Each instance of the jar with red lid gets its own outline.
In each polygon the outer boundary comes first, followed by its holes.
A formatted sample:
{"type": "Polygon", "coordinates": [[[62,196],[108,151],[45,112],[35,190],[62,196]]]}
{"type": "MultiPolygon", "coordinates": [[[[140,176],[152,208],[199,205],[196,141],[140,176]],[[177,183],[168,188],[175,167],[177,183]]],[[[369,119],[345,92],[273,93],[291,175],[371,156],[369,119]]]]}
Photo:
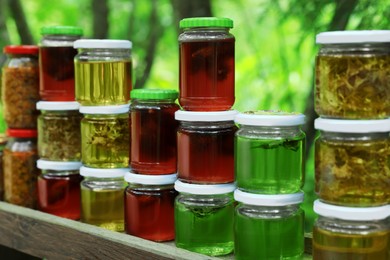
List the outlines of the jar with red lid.
{"type": "Polygon", "coordinates": [[[5,47],[3,51],[8,57],[6,62],[2,69],[2,97],[4,118],[9,128],[36,128],[38,112],[35,107],[37,102],[39,101],[39,84],[38,47],[30,45],[22,45],[18,46],[14,45],[10,45],[5,47]]]}

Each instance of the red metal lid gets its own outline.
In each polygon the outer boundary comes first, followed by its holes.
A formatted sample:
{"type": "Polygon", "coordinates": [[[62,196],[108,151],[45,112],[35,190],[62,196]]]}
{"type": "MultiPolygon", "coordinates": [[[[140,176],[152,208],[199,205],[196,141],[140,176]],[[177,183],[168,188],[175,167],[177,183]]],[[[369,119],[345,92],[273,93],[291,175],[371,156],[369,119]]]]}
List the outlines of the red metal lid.
{"type": "Polygon", "coordinates": [[[30,138],[37,137],[37,130],[35,129],[7,129],[6,132],[7,136],[12,137],[26,138],[30,138]]]}
{"type": "Polygon", "coordinates": [[[4,47],[3,52],[7,54],[27,54],[38,55],[39,51],[39,50],[38,46],[32,45],[9,45],[4,47]]]}

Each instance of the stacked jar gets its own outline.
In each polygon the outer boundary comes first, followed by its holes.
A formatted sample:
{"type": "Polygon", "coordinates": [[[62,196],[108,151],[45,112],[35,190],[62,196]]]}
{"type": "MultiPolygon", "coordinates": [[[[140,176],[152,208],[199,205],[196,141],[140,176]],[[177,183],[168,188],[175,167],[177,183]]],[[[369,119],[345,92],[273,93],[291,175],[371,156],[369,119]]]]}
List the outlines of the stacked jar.
{"type": "Polygon", "coordinates": [[[203,17],[199,18],[187,18],[180,21],[180,27],[183,31],[179,36],[179,85],[180,92],[179,103],[183,109],[175,113],[175,117],[180,123],[177,133],[178,153],[178,180],[174,185],[179,194],[175,202],[175,218],[176,246],[185,249],[213,256],[229,254],[234,250],[233,233],[233,218],[234,208],[233,193],[235,189],[234,178],[234,135],[237,129],[234,123],[234,118],[237,112],[231,109],[235,99],[235,57],[235,38],[229,31],[233,26],[233,21],[227,18],[203,17]]]}
{"type": "Polygon", "coordinates": [[[75,98],[80,104],[80,111],[83,115],[81,122],[81,160],[83,165],[80,170],[80,174],[85,177],[81,184],[81,221],[115,231],[124,231],[124,195],[125,183],[123,179],[125,173],[129,171],[129,149],[130,145],[129,130],[129,111],[130,91],[132,87],[131,72],[132,63],[131,58],[131,42],[126,40],[83,40],[75,41],[73,47],[79,51],[74,60],[75,70],[75,98]]]}
{"type": "Polygon", "coordinates": [[[325,32],[317,35],[317,42],[321,47],[316,58],[316,90],[315,109],[320,117],[315,122],[315,127],[320,133],[315,145],[315,190],[320,200],[315,202],[314,209],[319,215],[313,231],[313,259],[389,259],[390,229],[390,174],[390,90],[390,31],[344,31],[342,32],[325,32]]]}

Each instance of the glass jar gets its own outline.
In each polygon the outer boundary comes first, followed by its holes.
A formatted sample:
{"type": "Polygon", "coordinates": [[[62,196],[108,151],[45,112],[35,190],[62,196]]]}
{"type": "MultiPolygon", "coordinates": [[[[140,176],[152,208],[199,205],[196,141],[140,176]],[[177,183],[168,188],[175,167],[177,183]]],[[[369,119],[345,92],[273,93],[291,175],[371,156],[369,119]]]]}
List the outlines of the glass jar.
{"type": "Polygon", "coordinates": [[[184,110],[195,111],[221,111],[228,110],[233,106],[235,99],[235,38],[229,31],[233,26],[233,21],[227,18],[203,17],[187,18],[180,21],[180,26],[183,30],[178,39],[179,43],[179,77],[180,95],[179,102],[184,110]]]}
{"type": "Polygon", "coordinates": [[[390,168],[390,139],[389,135],[390,131],[390,119],[378,120],[348,120],[326,119],[319,118],[315,120],[315,128],[320,130],[320,134],[315,143],[315,190],[321,201],[331,204],[346,206],[369,207],[390,204],[390,180],[389,176],[390,168]]]}
{"type": "Polygon", "coordinates": [[[177,111],[175,114],[175,119],[180,121],[177,135],[178,153],[178,178],[183,181],[192,183],[213,184],[234,182],[234,135],[237,129],[234,123],[234,118],[238,111],[230,110],[232,111],[214,112],[203,112],[177,111]]]}
{"type": "Polygon", "coordinates": [[[279,111],[257,111],[238,114],[235,119],[240,128],[236,133],[235,138],[235,173],[238,189],[252,193],[275,194],[293,193],[297,192],[302,188],[304,183],[305,156],[305,134],[301,129],[301,125],[303,125],[305,116],[298,113],[291,113],[279,111]]]}
{"type": "Polygon", "coordinates": [[[322,45],[316,58],[316,79],[315,88],[316,92],[315,107],[316,112],[322,117],[352,119],[378,119],[390,117],[390,82],[388,79],[390,76],[390,30],[373,30],[369,31],[349,31],[327,32],[321,33],[317,35],[316,42],[322,45]]]}
{"type": "Polygon", "coordinates": [[[38,54],[39,51],[37,46],[22,45],[20,46],[6,46],[3,53],[7,54],[8,58],[2,70],[2,92],[3,112],[4,118],[9,128],[20,128],[24,129],[30,128],[32,129],[37,127],[37,117],[39,113],[36,109],[36,104],[39,100],[39,77],[38,54]]]}
{"type": "Polygon", "coordinates": [[[82,37],[83,33],[82,29],[78,27],[68,26],[47,26],[41,28],[41,34],[42,36],[40,44],[40,92],[41,100],[48,101],[75,101],[74,58],[78,52],[73,47],[74,42],[82,37]]]}
{"type": "Polygon", "coordinates": [[[366,259],[385,260],[390,259],[390,205],[378,207],[360,208],[343,207],[339,206],[325,204],[317,200],[314,204],[314,210],[319,216],[315,223],[313,231],[313,259],[320,260],[329,260],[366,259]]]}
{"type": "Polygon", "coordinates": [[[3,151],[7,143],[7,139],[5,135],[0,134],[0,201],[3,201],[4,199],[4,178],[3,161],[3,151]]]}
{"type": "Polygon", "coordinates": [[[180,181],[175,181],[175,188],[179,193],[175,200],[175,226],[176,236],[175,240],[176,246],[187,250],[212,256],[225,255],[230,253],[234,250],[233,227],[234,205],[233,192],[236,188],[234,184],[201,185],[184,183],[180,181]]]}
{"type": "Polygon", "coordinates": [[[121,168],[129,166],[130,136],[129,131],[129,105],[122,105],[118,106],[80,106],[80,112],[84,114],[84,117],[81,121],[81,141],[82,161],[85,166],[96,168],[121,168]]]}
{"type": "Polygon", "coordinates": [[[176,174],[154,176],[137,174],[131,172],[125,174],[125,179],[129,184],[125,191],[125,229],[128,234],[150,240],[159,242],[172,240],[175,238],[174,221],[174,201],[177,193],[174,189],[173,185],[177,178],[176,174]]]}
{"type": "Polygon", "coordinates": [[[302,259],[304,251],[304,213],[299,204],[303,202],[303,192],[291,194],[268,195],[247,193],[236,189],[234,196],[235,200],[239,202],[236,208],[234,222],[235,259],[302,259]]]}
{"type": "Polygon", "coordinates": [[[76,95],[76,99],[82,106],[114,105],[127,104],[130,99],[130,92],[132,88],[132,67],[131,54],[132,42],[125,40],[79,40],[74,43],[74,48],[80,49],[75,59],[76,95]]]}
{"type": "Polygon", "coordinates": [[[126,187],[126,183],[124,180],[125,173],[129,171],[129,168],[115,169],[98,169],[82,166],[80,169],[80,174],[85,177],[81,184],[81,220],[82,222],[98,226],[109,230],[122,232],[124,229],[124,191],[126,187]]]}
{"type": "Polygon", "coordinates": [[[38,153],[41,159],[56,161],[81,161],[81,143],[80,124],[82,116],[79,112],[79,104],[76,102],[49,102],[41,101],[37,103],[37,109],[41,110],[41,114],[38,118],[38,153]]]}
{"type": "Polygon", "coordinates": [[[43,172],[38,178],[38,183],[37,188],[38,192],[38,210],[61,217],[76,220],[80,219],[80,198],[81,200],[80,191],[80,183],[83,178],[79,175],[79,170],[81,166],[81,162],[47,161],[41,159],[37,161],[37,167],[43,172]]]}
{"type": "Polygon", "coordinates": [[[37,155],[37,131],[30,129],[7,129],[7,134],[9,140],[3,152],[4,188],[4,201],[12,204],[32,208],[36,208],[37,200],[37,193],[36,188],[37,182],[37,178],[40,172],[36,167],[37,155]]]}
{"type": "Polygon", "coordinates": [[[179,110],[179,106],[175,102],[178,95],[177,91],[173,90],[149,89],[136,89],[131,92],[132,103],[130,107],[131,137],[131,159],[130,161],[132,170],[136,173],[147,174],[165,174],[176,173],[177,169],[177,155],[176,136],[178,124],[174,117],[174,113],[179,110]]]}

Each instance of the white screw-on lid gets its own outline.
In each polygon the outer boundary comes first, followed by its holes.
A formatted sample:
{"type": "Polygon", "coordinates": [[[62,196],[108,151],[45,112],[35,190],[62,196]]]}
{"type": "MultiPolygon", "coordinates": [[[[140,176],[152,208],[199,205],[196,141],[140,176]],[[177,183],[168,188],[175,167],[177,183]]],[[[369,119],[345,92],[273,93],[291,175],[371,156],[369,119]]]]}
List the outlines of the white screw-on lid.
{"type": "Polygon", "coordinates": [[[40,159],[38,160],[37,161],[37,168],[45,170],[58,170],[56,171],[65,170],[79,170],[82,165],[82,163],[78,161],[66,161],[68,162],[60,161],[51,161],[40,159]]]}
{"type": "Polygon", "coordinates": [[[132,47],[132,42],[127,40],[119,40],[99,39],[80,39],[82,40],[77,40],[73,43],[73,47],[76,48],[97,49],[131,49],[132,47]]]}
{"type": "Polygon", "coordinates": [[[126,105],[119,105],[99,106],[80,106],[80,110],[79,108],[80,113],[87,114],[106,114],[104,115],[111,114],[121,114],[128,113],[129,111],[129,104],[124,104],[126,105]]]}
{"type": "Polygon", "coordinates": [[[377,207],[351,207],[337,206],[323,203],[317,199],[314,203],[314,210],[318,215],[326,217],[355,221],[364,221],[381,220],[390,217],[390,205],[388,205],[377,207]]]}
{"type": "Polygon", "coordinates": [[[97,168],[93,168],[82,166],[80,169],[80,175],[87,177],[106,178],[115,178],[124,177],[127,172],[129,172],[129,168],[113,168],[107,169],[97,168]]]}
{"type": "Polygon", "coordinates": [[[261,126],[291,126],[300,125],[304,124],[305,120],[305,115],[298,113],[292,113],[280,111],[273,111],[269,110],[269,111],[263,110],[265,111],[250,111],[237,114],[234,121],[238,124],[246,125],[261,126]]]}
{"type": "Polygon", "coordinates": [[[161,175],[153,175],[137,174],[130,172],[129,172],[125,174],[125,181],[126,181],[130,183],[134,183],[148,185],[161,185],[174,184],[177,179],[177,174],[161,175]]]}
{"type": "Polygon", "coordinates": [[[371,43],[390,42],[390,30],[357,30],[353,31],[338,31],[324,32],[317,34],[316,39],[316,43],[321,44],[326,44],[349,43],[371,43]]]}
{"type": "Polygon", "coordinates": [[[304,198],[304,194],[305,193],[301,192],[290,194],[267,195],[263,194],[256,194],[244,192],[238,189],[234,193],[234,199],[245,204],[260,206],[283,206],[297,204],[302,203],[304,198]]]}
{"type": "Polygon", "coordinates": [[[363,133],[384,132],[390,132],[390,119],[374,120],[347,120],[331,119],[317,118],[314,123],[315,125],[315,129],[332,132],[349,133],[363,133]]]}
{"type": "Polygon", "coordinates": [[[80,106],[78,102],[73,101],[69,102],[58,102],[44,101],[40,101],[36,103],[36,108],[39,110],[59,111],[76,110],[78,110],[80,106]]]}
{"type": "Polygon", "coordinates": [[[229,121],[233,121],[238,112],[235,110],[223,111],[207,112],[203,112],[187,111],[179,110],[175,112],[175,119],[178,120],[182,121],[199,122],[210,122],[229,121]]]}
{"type": "Polygon", "coordinates": [[[178,180],[175,183],[174,188],[179,192],[188,193],[198,195],[213,195],[224,194],[232,192],[236,189],[236,187],[235,183],[219,184],[211,184],[213,185],[205,184],[195,184],[185,183],[178,180]]]}

